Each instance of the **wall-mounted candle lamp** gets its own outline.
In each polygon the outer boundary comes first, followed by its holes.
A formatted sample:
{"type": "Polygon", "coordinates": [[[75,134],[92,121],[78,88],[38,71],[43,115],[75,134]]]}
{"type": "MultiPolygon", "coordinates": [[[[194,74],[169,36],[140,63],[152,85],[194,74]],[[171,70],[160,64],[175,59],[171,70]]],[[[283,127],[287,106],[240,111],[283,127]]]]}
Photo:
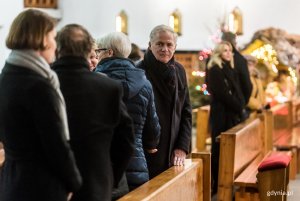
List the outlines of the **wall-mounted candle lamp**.
{"type": "Polygon", "coordinates": [[[241,10],[237,7],[235,7],[229,15],[228,25],[229,31],[230,31],[238,35],[242,35],[243,33],[243,19],[241,10]]]}
{"type": "Polygon", "coordinates": [[[169,26],[173,28],[174,32],[176,32],[178,36],[181,36],[182,34],[182,17],[180,12],[177,8],[175,11],[170,14],[169,19],[169,26]]]}
{"type": "Polygon", "coordinates": [[[122,33],[128,34],[128,17],[125,11],[123,9],[116,17],[116,31],[119,32],[124,32],[122,33]]]}

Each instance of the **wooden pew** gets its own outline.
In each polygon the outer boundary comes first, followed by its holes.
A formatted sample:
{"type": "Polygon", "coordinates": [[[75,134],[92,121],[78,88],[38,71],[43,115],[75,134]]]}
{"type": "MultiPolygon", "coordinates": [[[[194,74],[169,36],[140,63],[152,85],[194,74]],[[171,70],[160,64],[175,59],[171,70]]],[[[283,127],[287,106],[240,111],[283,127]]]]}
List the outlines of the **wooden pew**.
{"type": "Polygon", "coordinates": [[[197,129],[196,134],[196,151],[207,151],[207,146],[206,148],[207,143],[206,143],[207,141],[210,137],[209,124],[209,120],[210,106],[208,105],[200,107],[199,107],[197,111],[196,126],[197,129]]]}
{"type": "Polygon", "coordinates": [[[293,102],[292,106],[293,104],[293,124],[294,126],[300,123],[300,99],[299,97],[294,99],[293,98],[292,104],[293,102]]]}
{"type": "Polygon", "coordinates": [[[296,179],[296,174],[300,172],[300,135],[299,130],[300,132],[300,126],[295,121],[295,117],[294,112],[298,113],[298,104],[297,99],[293,101],[289,101],[285,103],[278,105],[271,109],[273,116],[274,125],[273,130],[273,141],[274,147],[278,150],[289,150],[293,153],[292,158],[290,173],[290,179],[296,179]]]}
{"type": "Polygon", "coordinates": [[[234,181],[237,177],[251,162],[256,161],[261,161],[264,155],[263,140],[264,125],[263,121],[259,118],[255,118],[253,119],[249,119],[242,123],[225,132],[222,132],[220,139],[220,150],[219,169],[219,173],[218,194],[217,196],[219,201],[232,201],[234,181]]]}
{"type": "Polygon", "coordinates": [[[177,201],[187,200],[190,201],[210,201],[210,153],[191,153],[191,159],[187,159],[186,162],[187,162],[185,166],[174,166],[170,168],[156,177],[147,182],[133,191],[127,194],[117,201],[147,201],[151,200],[160,201],[170,201],[168,200],[177,201]]]}
{"type": "MultiPolygon", "coordinates": [[[[257,117],[253,117],[221,134],[220,141],[220,156],[219,173],[218,196],[218,201],[231,201],[234,193],[234,187],[238,189],[235,193],[235,200],[238,201],[259,200],[259,186],[257,180],[257,169],[259,165],[265,158],[274,153],[272,150],[272,130],[268,124],[270,121],[270,115],[272,118],[272,111],[264,111],[263,115],[257,115],[257,117]]],[[[283,154],[292,155],[291,151],[282,153],[283,154]]],[[[284,170],[283,173],[288,173],[290,170],[284,170]]],[[[285,175],[282,175],[283,178],[289,178],[285,175]]],[[[286,183],[288,183],[288,179],[286,183]]]]}

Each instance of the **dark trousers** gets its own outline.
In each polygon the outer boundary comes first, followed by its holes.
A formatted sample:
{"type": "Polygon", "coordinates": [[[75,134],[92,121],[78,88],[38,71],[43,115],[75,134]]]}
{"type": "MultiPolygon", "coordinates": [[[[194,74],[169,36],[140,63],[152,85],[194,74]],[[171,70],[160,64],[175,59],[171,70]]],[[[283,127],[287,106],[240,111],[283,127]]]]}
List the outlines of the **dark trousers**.
{"type": "Polygon", "coordinates": [[[212,182],[212,194],[218,193],[217,192],[218,186],[218,182],[219,164],[220,146],[219,142],[216,142],[216,137],[214,137],[212,136],[212,141],[211,154],[211,164],[212,182]]]}

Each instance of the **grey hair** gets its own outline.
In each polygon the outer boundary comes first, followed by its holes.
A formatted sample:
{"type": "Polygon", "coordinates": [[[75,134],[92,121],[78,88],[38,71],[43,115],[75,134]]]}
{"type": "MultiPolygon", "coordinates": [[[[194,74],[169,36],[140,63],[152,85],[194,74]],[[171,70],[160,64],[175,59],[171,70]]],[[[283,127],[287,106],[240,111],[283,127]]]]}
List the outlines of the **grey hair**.
{"type": "Polygon", "coordinates": [[[154,27],[151,32],[150,35],[150,42],[153,42],[155,38],[156,38],[158,33],[163,32],[168,32],[172,34],[173,34],[173,36],[176,44],[177,42],[177,37],[178,37],[177,33],[175,33],[173,29],[169,26],[165,25],[159,25],[155,27],[154,27]]]}
{"type": "Polygon", "coordinates": [[[94,49],[98,49],[98,45],[95,39],[93,39],[93,42],[92,49],[96,50],[94,49]]]}
{"type": "Polygon", "coordinates": [[[121,32],[112,32],[99,39],[97,42],[99,48],[104,48],[113,50],[113,56],[121,57],[126,58],[128,57],[131,51],[131,43],[128,37],[128,36],[121,32]]]}

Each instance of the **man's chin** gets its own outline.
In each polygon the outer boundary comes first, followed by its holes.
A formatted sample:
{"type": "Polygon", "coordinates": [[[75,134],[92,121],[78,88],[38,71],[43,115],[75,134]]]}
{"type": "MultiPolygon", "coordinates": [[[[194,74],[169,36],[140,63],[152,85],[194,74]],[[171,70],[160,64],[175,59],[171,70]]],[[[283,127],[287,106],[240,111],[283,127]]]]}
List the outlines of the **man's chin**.
{"type": "Polygon", "coordinates": [[[168,58],[162,58],[157,60],[161,61],[159,62],[165,63],[165,64],[169,62],[171,60],[168,58]]]}

